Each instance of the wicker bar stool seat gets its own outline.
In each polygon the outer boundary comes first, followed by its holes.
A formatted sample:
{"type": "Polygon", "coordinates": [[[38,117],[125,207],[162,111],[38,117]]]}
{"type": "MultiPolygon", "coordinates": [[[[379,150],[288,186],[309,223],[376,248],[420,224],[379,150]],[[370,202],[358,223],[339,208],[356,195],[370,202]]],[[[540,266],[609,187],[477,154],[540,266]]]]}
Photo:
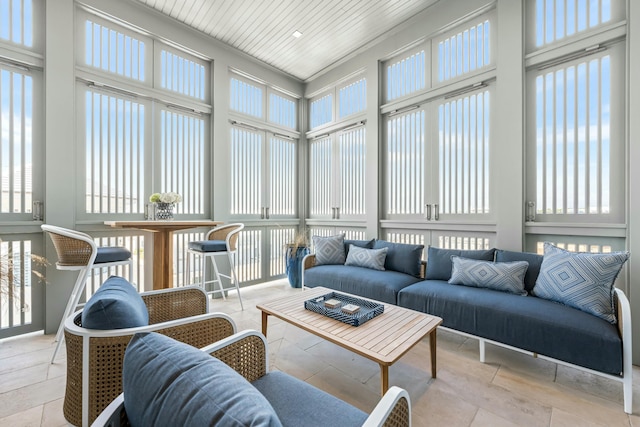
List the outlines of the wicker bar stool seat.
{"type": "Polygon", "coordinates": [[[236,267],[237,243],[239,234],[245,225],[238,223],[233,223],[216,227],[207,233],[205,240],[189,242],[186,255],[186,262],[184,284],[188,283],[191,271],[191,257],[200,257],[200,280],[197,284],[209,294],[221,293],[223,298],[226,299],[225,292],[233,287],[237,290],[242,310],[243,306],[236,267]],[[230,275],[220,273],[216,258],[220,256],[227,257],[230,268],[230,275]],[[206,260],[208,257],[211,261],[213,269],[211,280],[206,280],[206,260]],[[222,282],[223,277],[229,280],[229,286],[225,287],[222,282]],[[211,282],[211,290],[207,291],[206,285],[211,282]],[[219,289],[214,289],[217,282],[219,289]]]}
{"type": "Polygon", "coordinates": [[[82,232],[45,224],[41,226],[42,230],[48,233],[52,240],[58,257],[56,268],[60,270],[78,271],[78,276],[69,298],[55,338],[57,342],[51,361],[53,363],[61,345],[63,338],[64,322],[80,304],[79,302],[86,285],[87,280],[92,269],[99,269],[127,265],[129,272],[129,281],[131,281],[133,261],[130,251],[123,247],[98,247],[91,236],[82,232]]]}

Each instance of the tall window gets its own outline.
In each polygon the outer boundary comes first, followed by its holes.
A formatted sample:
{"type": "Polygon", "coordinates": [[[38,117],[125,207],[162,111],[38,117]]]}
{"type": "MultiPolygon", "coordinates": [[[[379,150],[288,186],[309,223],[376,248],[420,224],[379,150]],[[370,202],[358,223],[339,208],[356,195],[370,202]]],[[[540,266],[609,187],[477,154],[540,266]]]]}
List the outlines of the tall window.
{"type": "Polygon", "coordinates": [[[310,102],[310,126],[312,129],[323,125],[329,123],[333,120],[333,95],[329,93],[318,98],[310,102]]]}
{"type": "Polygon", "coordinates": [[[385,69],[386,73],[386,101],[390,101],[416,92],[426,88],[426,60],[424,48],[417,52],[406,54],[399,58],[395,58],[387,62],[385,69]]]}
{"type": "Polygon", "coordinates": [[[231,110],[259,118],[263,118],[264,89],[239,77],[231,77],[231,110]]]}
{"type": "Polygon", "coordinates": [[[484,67],[491,63],[491,24],[488,18],[472,26],[462,29],[451,35],[447,36],[438,42],[437,47],[438,80],[440,82],[454,78],[484,67]]]}
{"type": "Polygon", "coordinates": [[[611,20],[612,16],[611,0],[535,0],[535,38],[537,47],[559,41],[598,26],[611,20]]]}

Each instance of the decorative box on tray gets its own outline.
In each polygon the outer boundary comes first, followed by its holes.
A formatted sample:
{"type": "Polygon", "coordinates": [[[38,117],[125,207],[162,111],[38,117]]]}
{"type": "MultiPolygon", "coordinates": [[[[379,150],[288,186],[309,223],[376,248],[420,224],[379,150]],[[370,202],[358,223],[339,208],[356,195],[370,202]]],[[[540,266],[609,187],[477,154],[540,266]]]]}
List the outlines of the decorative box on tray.
{"type": "Polygon", "coordinates": [[[353,326],[358,326],[384,312],[384,305],[371,301],[334,292],[305,301],[304,304],[305,309],[310,310],[353,326]],[[340,304],[335,304],[336,299],[340,304]]]}

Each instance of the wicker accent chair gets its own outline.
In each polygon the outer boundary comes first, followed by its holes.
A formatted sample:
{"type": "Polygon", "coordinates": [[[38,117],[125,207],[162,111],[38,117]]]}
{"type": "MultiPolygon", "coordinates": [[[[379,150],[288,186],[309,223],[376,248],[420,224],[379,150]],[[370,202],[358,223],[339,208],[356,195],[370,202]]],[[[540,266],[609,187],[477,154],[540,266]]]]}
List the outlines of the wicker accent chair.
{"type": "Polygon", "coordinates": [[[236,325],[230,317],[222,313],[209,313],[208,296],[198,287],[193,286],[140,293],[149,313],[149,325],[135,328],[104,330],[95,330],[83,328],[81,324],[82,310],[67,318],[64,325],[67,353],[67,370],[66,389],[63,410],[65,418],[72,424],[78,426],[88,426],[112,400],[122,393],[122,369],[124,354],[130,339],[138,332],[157,332],[199,348],[232,335],[236,332],[236,325]]]}
{"type": "Polygon", "coordinates": [[[51,360],[53,364],[62,343],[63,338],[64,322],[77,308],[91,270],[128,265],[129,279],[131,283],[133,263],[130,250],[120,247],[98,247],[92,237],[87,234],[78,231],[51,225],[41,224],[42,230],[48,233],[54,245],[58,258],[56,269],[61,270],[78,271],[78,275],[60,323],[55,339],[57,343],[51,360]]]}
{"type": "Polygon", "coordinates": [[[190,261],[191,257],[201,257],[200,281],[199,284],[205,291],[207,283],[211,283],[212,289],[206,293],[210,294],[221,293],[223,298],[226,299],[225,292],[233,287],[223,287],[221,278],[223,277],[229,280],[231,286],[234,286],[237,291],[242,310],[244,309],[240,292],[238,276],[235,266],[236,262],[237,244],[240,231],[244,228],[244,224],[238,223],[222,225],[209,231],[206,236],[204,241],[197,241],[189,242],[186,257],[186,261],[184,283],[188,283],[191,271],[191,266],[190,261]],[[230,275],[220,273],[216,260],[217,256],[227,256],[230,267],[230,275]],[[210,257],[213,268],[213,280],[206,281],[206,259],[210,257]],[[219,285],[220,289],[215,290],[215,282],[219,285]]]}
{"type": "MultiPolygon", "coordinates": [[[[201,349],[224,362],[251,383],[268,374],[268,345],[265,337],[261,333],[251,330],[245,330],[201,349]]],[[[404,389],[394,386],[388,390],[365,420],[362,427],[404,427],[411,426],[411,405],[408,393],[404,389]]],[[[124,404],[124,392],[111,402],[95,421],[93,427],[107,426],[112,427],[126,426],[130,425],[124,404]]],[[[294,420],[293,425],[308,425],[312,424],[313,419],[311,414],[298,421],[294,420]]],[[[340,418],[340,413],[329,410],[337,425],[345,425],[344,420],[340,418]]],[[[302,400],[309,397],[303,394],[297,395],[302,400]]],[[[292,400],[286,403],[295,406],[296,402],[292,400]]],[[[311,385],[305,384],[305,387],[310,387],[321,393],[311,385]]],[[[291,419],[289,423],[283,421],[284,426],[291,425],[291,419]]],[[[305,411],[298,406],[298,411],[305,411]]],[[[306,407],[313,406],[312,402],[306,407]]],[[[304,406],[302,401],[300,406],[304,406]]],[[[278,409],[274,407],[277,413],[278,409]]]]}

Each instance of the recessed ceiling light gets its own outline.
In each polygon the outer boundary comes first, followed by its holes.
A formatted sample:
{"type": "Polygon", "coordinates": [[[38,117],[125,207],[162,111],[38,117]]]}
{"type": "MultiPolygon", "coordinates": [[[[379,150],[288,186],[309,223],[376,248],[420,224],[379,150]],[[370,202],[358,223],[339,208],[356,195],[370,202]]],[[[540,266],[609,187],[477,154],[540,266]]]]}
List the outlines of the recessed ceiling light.
{"type": "Polygon", "coordinates": [[[292,35],[293,37],[298,38],[303,34],[299,31],[297,30],[292,33],[292,35]]]}

